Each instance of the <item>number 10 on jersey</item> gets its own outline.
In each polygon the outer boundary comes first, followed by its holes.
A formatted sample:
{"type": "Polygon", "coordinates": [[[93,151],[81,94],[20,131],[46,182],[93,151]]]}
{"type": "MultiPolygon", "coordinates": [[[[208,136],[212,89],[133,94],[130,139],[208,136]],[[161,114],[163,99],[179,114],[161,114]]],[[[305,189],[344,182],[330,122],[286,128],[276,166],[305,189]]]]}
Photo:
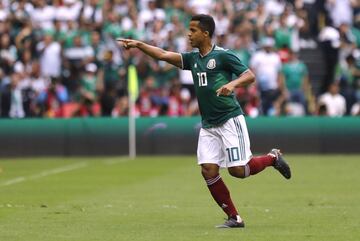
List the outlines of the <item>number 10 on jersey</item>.
{"type": "Polygon", "coordinates": [[[199,87],[203,86],[207,86],[207,76],[206,72],[199,72],[201,73],[197,73],[199,82],[199,87]]]}

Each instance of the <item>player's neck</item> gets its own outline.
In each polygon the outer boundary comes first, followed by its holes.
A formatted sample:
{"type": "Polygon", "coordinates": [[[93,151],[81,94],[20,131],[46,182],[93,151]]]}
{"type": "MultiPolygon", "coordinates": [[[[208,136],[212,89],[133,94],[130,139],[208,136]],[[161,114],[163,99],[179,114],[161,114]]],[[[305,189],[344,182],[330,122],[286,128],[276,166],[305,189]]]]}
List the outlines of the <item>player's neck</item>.
{"type": "Polygon", "coordinates": [[[212,45],[211,41],[204,43],[203,45],[199,47],[199,51],[201,55],[201,56],[205,56],[212,50],[213,46],[213,43],[212,45]]]}

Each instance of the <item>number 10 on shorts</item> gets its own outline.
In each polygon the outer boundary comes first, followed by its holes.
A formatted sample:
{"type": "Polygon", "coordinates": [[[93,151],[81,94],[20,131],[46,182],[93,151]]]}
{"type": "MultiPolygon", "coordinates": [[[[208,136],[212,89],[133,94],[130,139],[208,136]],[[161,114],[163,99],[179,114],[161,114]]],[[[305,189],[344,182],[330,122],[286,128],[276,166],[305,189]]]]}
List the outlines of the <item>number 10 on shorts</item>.
{"type": "Polygon", "coordinates": [[[229,162],[239,161],[240,159],[239,152],[239,148],[237,147],[234,147],[230,148],[226,148],[226,149],[228,156],[229,162]]]}

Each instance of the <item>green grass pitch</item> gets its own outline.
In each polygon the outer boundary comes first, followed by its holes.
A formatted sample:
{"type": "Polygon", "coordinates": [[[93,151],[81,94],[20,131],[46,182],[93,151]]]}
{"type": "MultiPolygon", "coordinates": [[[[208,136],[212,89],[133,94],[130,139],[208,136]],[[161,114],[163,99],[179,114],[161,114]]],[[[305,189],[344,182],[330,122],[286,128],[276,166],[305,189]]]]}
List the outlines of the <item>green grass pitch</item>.
{"type": "Polygon", "coordinates": [[[262,173],[244,180],[232,178],[223,170],[222,175],[230,190],[234,201],[247,225],[245,229],[214,229],[215,225],[222,223],[225,216],[212,199],[200,175],[199,169],[194,156],[158,157],[139,157],[132,161],[125,157],[83,158],[65,158],[0,159],[0,241],[190,241],[227,241],[231,240],[262,241],[302,241],[306,240],[323,241],[360,241],[360,155],[287,155],[292,168],[293,178],[289,181],[283,179],[273,168],[269,168],[262,173]]]}

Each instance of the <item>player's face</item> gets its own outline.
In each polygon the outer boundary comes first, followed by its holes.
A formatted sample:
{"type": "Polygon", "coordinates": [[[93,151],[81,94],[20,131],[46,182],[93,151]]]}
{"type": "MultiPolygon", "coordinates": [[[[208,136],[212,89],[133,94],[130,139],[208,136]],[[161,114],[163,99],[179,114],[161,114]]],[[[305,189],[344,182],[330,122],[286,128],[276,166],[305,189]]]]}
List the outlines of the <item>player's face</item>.
{"type": "Polygon", "coordinates": [[[205,32],[201,30],[201,29],[199,26],[199,21],[191,21],[189,27],[189,31],[188,36],[190,43],[193,48],[197,48],[202,45],[203,42],[206,38],[208,36],[208,32],[206,30],[205,32]]]}

